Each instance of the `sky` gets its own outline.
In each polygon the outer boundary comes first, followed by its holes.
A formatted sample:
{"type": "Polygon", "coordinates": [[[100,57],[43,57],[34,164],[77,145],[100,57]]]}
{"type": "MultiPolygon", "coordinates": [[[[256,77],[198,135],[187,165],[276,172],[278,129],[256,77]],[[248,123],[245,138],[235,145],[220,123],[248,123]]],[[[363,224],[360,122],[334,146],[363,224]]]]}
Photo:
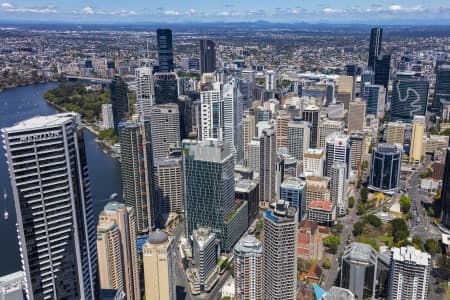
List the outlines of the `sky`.
{"type": "Polygon", "coordinates": [[[227,0],[223,1],[213,0],[129,0],[125,1],[109,0],[52,0],[48,1],[28,0],[0,0],[0,21],[4,23],[9,21],[13,22],[24,21],[49,22],[92,23],[106,23],[104,24],[141,22],[156,23],[201,22],[230,22],[253,21],[285,22],[290,23],[296,22],[348,24],[353,23],[382,24],[450,24],[450,0],[435,0],[421,1],[413,0],[379,1],[369,0],[295,0],[227,0]]]}

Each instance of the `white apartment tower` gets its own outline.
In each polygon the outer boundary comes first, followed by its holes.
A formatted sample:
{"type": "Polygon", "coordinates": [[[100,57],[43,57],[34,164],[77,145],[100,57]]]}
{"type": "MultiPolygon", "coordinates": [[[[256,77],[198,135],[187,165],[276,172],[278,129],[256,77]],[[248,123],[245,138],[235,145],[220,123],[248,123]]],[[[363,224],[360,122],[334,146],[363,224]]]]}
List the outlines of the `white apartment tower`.
{"type": "Polygon", "coordinates": [[[150,112],[150,120],[151,128],[150,132],[151,136],[153,161],[161,158],[169,157],[169,148],[172,146],[178,146],[181,140],[180,129],[180,118],[178,105],[173,103],[166,104],[161,104],[152,106],[150,112]]]}
{"type": "Polygon", "coordinates": [[[219,82],[215,82],[213,83],[207,83],[203,85],[200,94],[200,114],[201,124],[198,129],[199,129],[198,136],[200,140],[205,140],[209,138],[215,138],[223,141],[223,105],[222,84],[219,82]]]}
{"type": "Polygon", "coordinates": [[[139,116],[148,117],[150,114],[150,109],[154,102],[154,88],[153,81],[152,68],[148,67],[143,67],[135,69],[136,93],[136,98],[137,112],[139,116]]]}
{"type": "Polygon", "coordinates": [[[231,150],[234,156],[235,164],[242,164],[244,156],[243,137],[243,97],[237,85],[237,80],[232,79],[223,86],[223,118],[224,116],[223,125],[224,125],[223,132],[223,140],[232,147],[231,150]]]}
{"type": "Polygon", "coordinates": [[[102,104],[102,128],[105,130],[110,129],[114,127],[113,116],[112,109],[112,105],[110,104],[102,104]]]}
{"type": "Polygon", "coordinates": [[[348,135],[338,134],[340,133],[335,133],[327,137],[326,144],[326,156],[325,175],[331,178],[331,168],[334,163],[339,162],[344,162],[347,166],[347,172],[346,177],[348,178],[350,164],[351,146],[350,139],[348,135]]]}

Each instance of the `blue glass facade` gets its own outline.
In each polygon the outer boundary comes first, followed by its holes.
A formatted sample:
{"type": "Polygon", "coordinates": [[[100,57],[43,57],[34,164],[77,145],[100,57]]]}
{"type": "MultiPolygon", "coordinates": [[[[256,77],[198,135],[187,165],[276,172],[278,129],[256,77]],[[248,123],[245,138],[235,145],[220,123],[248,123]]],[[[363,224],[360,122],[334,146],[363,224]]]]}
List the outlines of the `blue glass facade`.
{"type": "Polygon", "coordinates": [[[401,160],[402,155],[401,150],[392,144],[380,144],[372,150],[372,167],[370,176],[369,187],[370,189],[386,193],[392,193],[398,190],[400,178],[401,160]]]}

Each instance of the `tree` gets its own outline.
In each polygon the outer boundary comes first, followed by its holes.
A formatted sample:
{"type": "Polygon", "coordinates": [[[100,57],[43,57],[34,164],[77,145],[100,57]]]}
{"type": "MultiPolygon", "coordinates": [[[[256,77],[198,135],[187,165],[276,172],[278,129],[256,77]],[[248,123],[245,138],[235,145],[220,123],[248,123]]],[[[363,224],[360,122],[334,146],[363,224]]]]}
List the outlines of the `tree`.
{"type": "Polygon", "coordinates": [[[409,212],[411,208],[411,200],[410,198],[406,196],[402,196],[399,201],[400,202],[400,206],[401,210],[404,214],[410,213],[409,212]]]}
{"type": "Polygon", "coordinates": [[[432,255],[434,255],[440,252],[439,246],[435,239],[427,239],[425,243],[425,247],[426,251],[430,253],[432,255]]]}
{"type": "Polygon", "coordinates": [[[403,240],[407,239],[409,235],[409,231],[406,223],[404,219],[398,218],[392,220],[388,223],[390,223],[392,227],[392,232],[394,243],[398,243],[403,240]]]}
{"type": "Polygon", "coordinates": [[[368,198],[369,191],[366,187],[362,187],[360,192],[361,200],[364,202],[366,202],[368,198]]]}
{"type": "Polygon", "coordinates": [[[417,235],[414,235],[412,239],[412,243],[415,248],[419,250],[423,251],[423,242],[421,238],[417,235]]]}
{"type": "Polygon", "coordinates": [[[364,160],[362,163],[362,169],[365,170],[368,168],[368,164],[369,164],[367,160],[364,160]]]}
{"type": "Polygon", "coordinates": [[[364,215],[366,213],[366,209],[365,204],[362,200],[358,200],[358,215],[364,215]]]}
{"type": "Polygon", "coordinates": [[[353,208],[354,206],[355,200],[353,196],[351,198],[350,196],[348,200],[349,208],[353,208]]]}
{"type": "Polygon", "coordinates": [[[331,262],[329,258],[327,257],[325,257],[322,262],[322,267],[325,269],[329,269],[331,266],[331,262]]]}
{"type": "Polygon", "coordinates": [[[363,231],[363,229],[365,225],[366,224],[362,221],[361,221],[354,223],[353,228],[353,233],[356,237],[356,235],[360,235],[363,231]]]}
{"type": "Polygon", "coordinates": [[[448,280],[450,277],[450,256],[446,255],[441,255],[438,260],[437,264],[440,271],[440,274],[442,278],[448,280]]]}
{"type": "Polygon", "coordinates": [[[335,254],[340,243],[340,236],[336,235],[331,235],[324,238],[323,239],[323,245],[328,248],[331,253],[335,254]]]}
{"type": "Polygon", "coordinates": [[[379,228],[382,224],[382,222],[380,218],[374,214],[371,214],[367,216],[367,222],[373,226],[377,228],[379,228]]]}

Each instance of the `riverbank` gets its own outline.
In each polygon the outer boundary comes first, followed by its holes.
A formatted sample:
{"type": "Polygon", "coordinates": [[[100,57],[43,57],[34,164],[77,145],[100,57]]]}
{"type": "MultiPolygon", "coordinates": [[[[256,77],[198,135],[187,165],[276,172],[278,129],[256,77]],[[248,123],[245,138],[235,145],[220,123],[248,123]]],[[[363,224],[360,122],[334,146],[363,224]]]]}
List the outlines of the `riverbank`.
{"type": "Polygon", "coordinates": [[[58,79],[47,79],[49,80],[45,80],[36,82],[28,82],[16,83],[13,85],[4,86],[0,87],[0,92],[16,88],[29,86],[34,85],[50,83],[54,83],[63,82],[62,80],[58,79]]]}

